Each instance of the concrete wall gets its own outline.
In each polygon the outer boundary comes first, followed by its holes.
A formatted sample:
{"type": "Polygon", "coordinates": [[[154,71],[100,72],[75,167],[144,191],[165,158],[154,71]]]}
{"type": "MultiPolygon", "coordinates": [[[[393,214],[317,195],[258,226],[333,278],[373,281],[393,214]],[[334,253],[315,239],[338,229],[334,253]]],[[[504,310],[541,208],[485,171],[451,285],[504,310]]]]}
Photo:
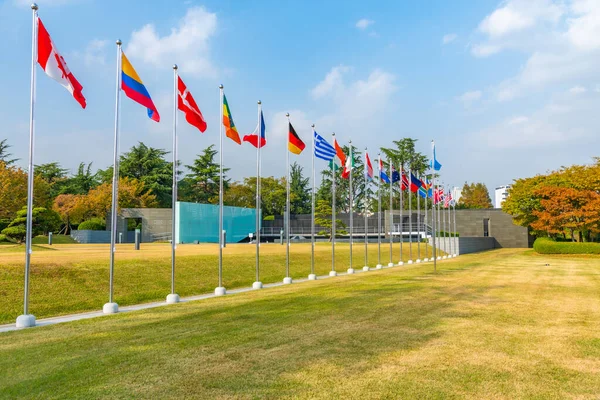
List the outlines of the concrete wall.
{"type": "Polygon", "coordinates": [[[527,248],[529,245],[529,240],[527,228],[519,226],[513,224],[511,215],[505,213],[500,209],[487,209],[485,210],[456,210],[456,216],[457,230],[460,237],[484,237],[484,219],[489,219],[489,236],[496,240],[495,247],[518,248],[527,248]]]}
{"type": "Polygon", "coordinates": [[[141,218],[142,222],[142,235],[141,242],[152,242],[156,240],[170,240],[171,236],[172,222],[171,208],[122,208],[117,221],[117,232],[123,232],[124,238],[127,230],[126,218],[141,218]]]}
{"type": "MultiPolygon", "coordinates": [[[[110,243],[110,231],[79,230],[72,230],[70,236],[79,243],[90,244],[106,243],[110,243]]],[[[122,243],[135,243],[135,232],[131,231],[122,236],[122,243]]],[[[118,235],[116,239],[118,241],[118,235]]]]}
{"type": "MultiPolygon", "coordinates": [[[[451,254],[466,254],[489,250],[500,247],[494,237],[470,237],[448,238],[441,238],[439,237],[435,239],[437,248],[446,253],[451,254]]],[[[428,244],[433,245],[431,237],[428,244]]]]}

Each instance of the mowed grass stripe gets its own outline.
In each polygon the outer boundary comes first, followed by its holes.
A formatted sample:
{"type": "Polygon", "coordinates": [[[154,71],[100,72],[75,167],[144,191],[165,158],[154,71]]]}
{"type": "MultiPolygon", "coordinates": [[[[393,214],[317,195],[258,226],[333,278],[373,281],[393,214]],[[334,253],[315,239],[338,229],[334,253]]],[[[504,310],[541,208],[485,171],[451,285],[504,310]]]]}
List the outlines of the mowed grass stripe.
{"type": "MultiPolygon", "coordinates": [[[[30,286],[30,312],[38,318],[48,317],[103,309],[102,305],[108,301],[109,255],[109,245],[66,245],[36,246],[32,259],[30,286]],[[50,250],[37,252],[37,248],[50,250]]],[[[171,264],[169,244],[142,244],[141,251],[135,251],[132,244],[117,245],[115,268],[115,301],[122,306],[164,300],[170,291],[171,264]]],[[[176,291],[181,297],[213,292],[218,283],[218,245],[180,245],[177,250],[176,277],[176,291]]],[[[23,312],[23,288],[24,262],[23,245],[16,253],[15,246],[0,248],[0,324],[11,323],[23,312]]],[[[255,279],[255,246],[247,244],[227,245],[224,251],[223,276],[225,288],[230,289],[251,286],[255,279]]],[[[261,279],[263,283],[281,282],[285,274],[285,246],[270,243],[261,245],[261,279]]],[[[310,272],[310,244],[293,243],[290,248],[290,271],[293,278],[306,278],[310,272]]],[[[318,275],[327,275],[331,268],[331,244],[319,242],[316,246],[315,271],[318,275]]],[[[349,244],[337,243],[336,248],[336,270],[344,273],[349,265],[349,244]]],[[[361,242],[353,247],[354,269],[361,269],[364,265],[364,246],[361,242]]],[[[369,266],[374,267],[377,261],[377,244],[369,244],[369,266]]],[[[389,243],[382,246],[382,262],[385,266],[389,261],[389,243]]],[[[400,260],[400,246],[396,243],[394,247],[393,262],[400,260]]],[[[408,243],[403,248],[404,261],[408,261],[408,243]]],[[[413,243],[413,257],[417,257],[417,245],[413,243]]],[[[421,245],[422,257],[425,253],[425,245],[421,245]]],[[[431,258],[431,247],[427,251],[431,258]]]]}
{"type": "Polygon", "coordinates": [[[521,250],[499,250],[440,263],[440,272],[433,274],[429,265],[403,267],[253,292],[139,312],[2,334],[0,340],[0,397],[40,398],[298,398],[305,399],[363,398],[597,398],[600,394],[600,296],[598,259],[565,259],[527,254],[521,250]]]}

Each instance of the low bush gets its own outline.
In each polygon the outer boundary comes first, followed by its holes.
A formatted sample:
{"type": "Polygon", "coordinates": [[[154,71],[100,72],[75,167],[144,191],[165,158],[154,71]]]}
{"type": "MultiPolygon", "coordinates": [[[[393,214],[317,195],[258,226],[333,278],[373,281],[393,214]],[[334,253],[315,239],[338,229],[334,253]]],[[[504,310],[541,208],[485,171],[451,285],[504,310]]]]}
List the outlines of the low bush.
{"type": "Polygon", "coordinates": [[[4,234],[0,234],[0,244],[11,243],[15,243],[5,235],[4,234]]]}
{"type": "Polygon", "coordinates": [[[600,254],[600,243],[583,242],[585,243],[577,242],[558,242],[550,238],[543,237],[535,240],[533,247],[536,252],[542,254],[600,254]]]}
{"type": "Polygon", "coordinates": [[[104,230],[106,229],[106,225],[104,221],[99,218],[93,218],[91,219],[83,222],[78,226],[78,230],[94,230],[99,231],[104,230]]]}
{"type": "Polygon", "coordinates": [[[10,219],[6,219],[0,218],[0,231],[8,227],[11,221],[10,219]]]}

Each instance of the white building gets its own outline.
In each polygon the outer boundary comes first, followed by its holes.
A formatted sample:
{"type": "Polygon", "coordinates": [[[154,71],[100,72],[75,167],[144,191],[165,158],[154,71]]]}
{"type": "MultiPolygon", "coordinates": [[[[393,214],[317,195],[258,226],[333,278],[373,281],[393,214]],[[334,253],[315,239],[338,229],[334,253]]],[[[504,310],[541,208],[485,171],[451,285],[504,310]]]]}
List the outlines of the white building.
{"type": "Polygon", "coordinates": [[[508,192],[511,187],[511,185],[505,185],[503,186],[497,187],[495,190],[495,208],[501,208],[502,204],[506,199],[508,195],[508,192]]]}
{"type": "Polygon", "coordinates": [[[452,197],[458,204],[458,202],[462,196],[462,188],[460,187],[453,187],[452,190],[452,197]]]}

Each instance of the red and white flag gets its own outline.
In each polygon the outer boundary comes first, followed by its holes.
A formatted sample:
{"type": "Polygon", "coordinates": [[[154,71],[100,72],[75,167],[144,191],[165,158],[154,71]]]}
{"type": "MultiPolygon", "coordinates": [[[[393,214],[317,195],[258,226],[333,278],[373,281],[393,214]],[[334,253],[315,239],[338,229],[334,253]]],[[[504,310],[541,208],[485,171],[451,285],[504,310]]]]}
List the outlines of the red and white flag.
{"type": "Polygon", "coordinates": [[[39,17],[37,19],[38,42],[37,47],[37,61],[47,75],[59,83],[67,89],[81,106],[85,109],[86,105],[86,100],[82,93],[83,88],[71,72],[68,67],[66,62],[59,52],[39,17]]]}
{"type": "Polygon", "coordinates": [[[192,95],[188,90],[182,79],[178,75],[178,109],[185,113],[186,122],[199,129],[202,133],[207,129],[207,125],[203,116],[192,95]]]}

